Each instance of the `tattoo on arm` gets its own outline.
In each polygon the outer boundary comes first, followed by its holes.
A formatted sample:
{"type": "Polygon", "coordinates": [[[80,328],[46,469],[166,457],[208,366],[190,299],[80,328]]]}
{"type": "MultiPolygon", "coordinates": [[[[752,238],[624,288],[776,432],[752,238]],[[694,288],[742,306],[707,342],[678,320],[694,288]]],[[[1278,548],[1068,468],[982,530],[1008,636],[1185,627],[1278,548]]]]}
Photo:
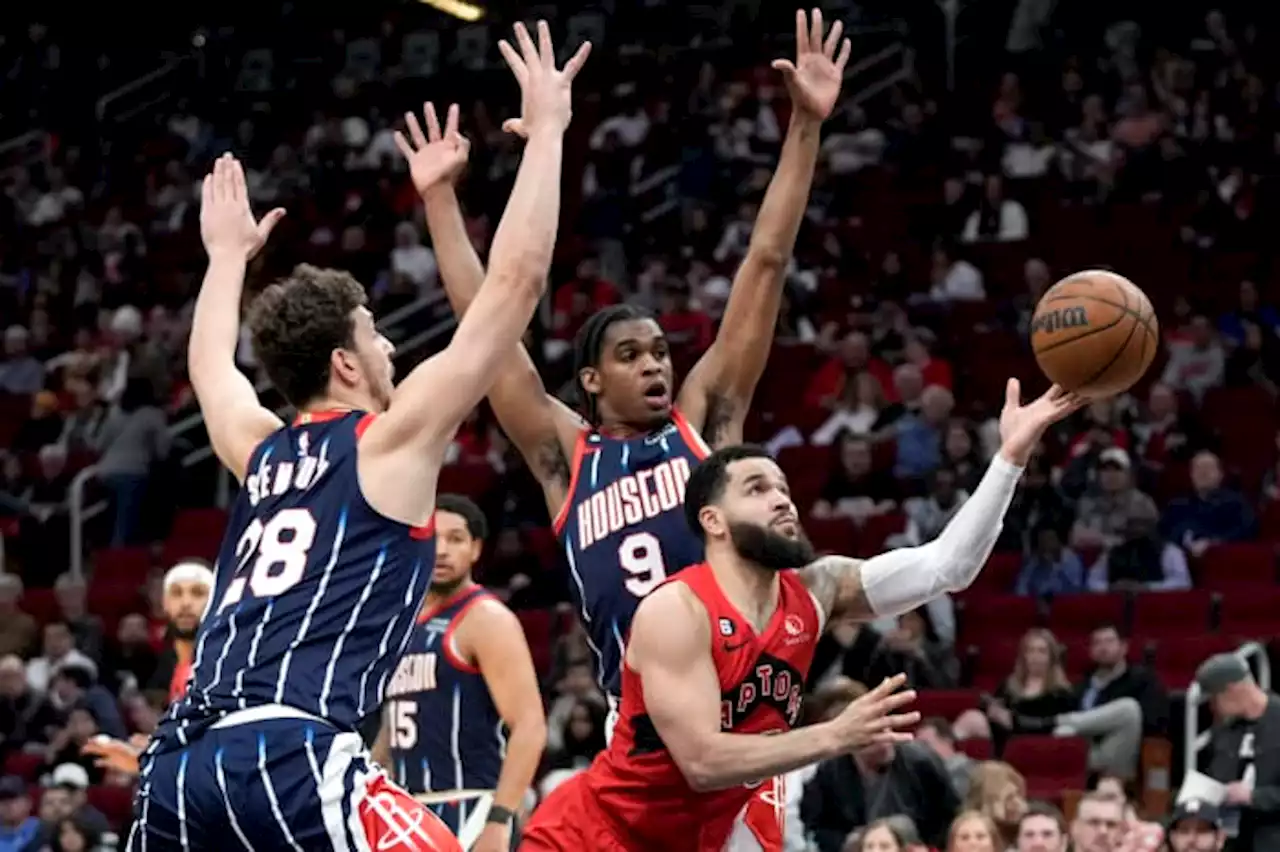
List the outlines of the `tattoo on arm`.
{"type": "Polygon", "coordinates": [[[828,617],[838,613],[852,613],[864,618],[873,614],[861,581],[861,567],[864,560],[848,557],[831,555],[819,558],[801,570],[801,577],[828,617]]]}
{"type": "Polygon", "coordinates": [[[714,449],[731,442],[729,432],[737,413],[738,407],[729,397],[722,393],[710,392],[707,396],[707,405],[704,423],[702,427],[702,437],[706,444],[714,449]]]}
{"type": "Polygon", "coordinates": [[[539,480],[548,483],[567,487],[571,477],[570,464],[558,440],[552,440],[542,444],[533,460],[533,471],[539,480]]]}

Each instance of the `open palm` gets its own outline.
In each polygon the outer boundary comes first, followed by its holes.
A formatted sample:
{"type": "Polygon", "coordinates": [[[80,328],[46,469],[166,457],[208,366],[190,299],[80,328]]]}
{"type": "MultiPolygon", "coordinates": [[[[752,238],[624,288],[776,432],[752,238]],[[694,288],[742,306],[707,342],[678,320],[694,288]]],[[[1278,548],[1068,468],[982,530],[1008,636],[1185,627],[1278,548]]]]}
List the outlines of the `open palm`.
{"type": "Polygon", "coordinates": [[[1031,403],[1022,405],[1019,380],[1011,378],[1007,383],[1005,403],[999,419],[999,431],[1001,439],[1001,452],[1010,462],[1025,466],[1047,428],[1087,405],[1089,400],[1055,385],[1031,403]]]}
{"type": "Polygon", "coordinates": [[[825,120],[833,110],[840,91],[843,74],[851,53],[851,41],[846,38],[842,39],[843,23],[836,21],[824,38],[824,24],[821,10],[815,9],[809,14],[797,9],[796,18],[796,32],[797,54],[795,62],[783,59],[775,60],[771,67],[781,72],[795,107],[819,120],[825,120]]]}
{"type": "Polygon", "coordinates": [[[452,184],[458,177],[467,163],[470,142],[458,132],[459,108],[455,103],[448,108],[443,133],[433,104],[424,104],[424,117],[427,129],[425,135],[415,115],[411,112],[404,114],[409,140],[399,131],[395,132],[394,141],[409,165],[413,182],[420,195],[424,195],[435,187],[452,184]]]}

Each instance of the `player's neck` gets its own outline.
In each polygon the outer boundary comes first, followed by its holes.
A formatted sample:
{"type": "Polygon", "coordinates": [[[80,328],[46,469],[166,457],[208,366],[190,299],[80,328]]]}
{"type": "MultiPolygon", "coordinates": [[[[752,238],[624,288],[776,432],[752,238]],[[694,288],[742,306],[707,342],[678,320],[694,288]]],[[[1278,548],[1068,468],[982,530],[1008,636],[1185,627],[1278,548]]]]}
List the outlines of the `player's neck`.
{"type": "Polygon", "coordinates": [[[476,586],[474,580],[468,578],[455,587],[447,588],[437,591],[433,589],[429,591],[424,601],[423,612],[429,612],[446,606],[470,591],[476,586]]]}
{"type": "Polygon", "coordinates": [[[636,424],[619,421],[602,419],[596,427],[596,431],[608,437],[618,439],[628,439],[653,433],[659,429],[661,423],[636,424]]]}
{"type": "Polygon", "coordinates": [[[708,561],[724,596],[759,629],[763,629],[773,614],[778,604],[780,581],[778,572],[767,569],[740,557],[736,552],[714,553],[708,548],[708,561]]]}
{"type": "Polygon", "coordinates": [[[377,407],[363,394],[353,390],[341,389],[328,393],[311,401],[300,407],[298,415],[304,415],[338,411],[378,411],[377,407]]]}

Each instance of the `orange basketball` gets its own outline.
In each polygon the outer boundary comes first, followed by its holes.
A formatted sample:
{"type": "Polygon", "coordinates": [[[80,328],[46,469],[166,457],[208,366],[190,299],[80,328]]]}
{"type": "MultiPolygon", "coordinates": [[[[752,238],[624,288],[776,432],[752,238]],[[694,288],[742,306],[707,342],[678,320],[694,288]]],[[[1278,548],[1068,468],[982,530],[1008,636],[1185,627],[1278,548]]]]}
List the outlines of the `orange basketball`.
{"type": "Polygon", "coordinates": [[[1152,363],[1159,345],[1158,323],[1149,300],[1143,292],[1126,278],[1105,270],[1086,270],[1064,278],[1048,290],[1037,305],[1030,327],[1030,339],[1039,367],[1049,379],[1066,389],[1090,397],[1106,397],[1124,392],[1139,380],[1152,363]]]}

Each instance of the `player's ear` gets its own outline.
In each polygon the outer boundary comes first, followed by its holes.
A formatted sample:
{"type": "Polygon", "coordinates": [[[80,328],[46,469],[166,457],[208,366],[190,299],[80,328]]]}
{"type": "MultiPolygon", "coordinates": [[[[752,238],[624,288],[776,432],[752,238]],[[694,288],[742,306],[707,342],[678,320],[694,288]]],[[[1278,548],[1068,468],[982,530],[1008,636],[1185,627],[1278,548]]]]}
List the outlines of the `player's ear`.
{"type": "Polygon", "coordinates": [[[719,538],[725,535],[728,527],[722,512],[718,507],[709,504],[702,507],[698,514],[698,519],[707,538],[719,538]]]}
{"type": "Polygon", "coordinates": [[[360,365],[354,352],[341,348],[335,348],[331,354],[330,364],[331,374],[347,385],[352,386],[359,384],[361,374],[360,365]]]}
{"type": "Polygon", "coordinates": [[[599,370],[593,367],[585,367],[579,371],[579,378],[582,385],[587,392],[594,395],[599,395],[602,391],[599,370]]]}
{"type": "Polygon", "coordinates": [[[470,545],[470,555],[472,564],[477,564],[481,557],[483,549],[483,541],[479,539],[473,539],[470,545]]]}

